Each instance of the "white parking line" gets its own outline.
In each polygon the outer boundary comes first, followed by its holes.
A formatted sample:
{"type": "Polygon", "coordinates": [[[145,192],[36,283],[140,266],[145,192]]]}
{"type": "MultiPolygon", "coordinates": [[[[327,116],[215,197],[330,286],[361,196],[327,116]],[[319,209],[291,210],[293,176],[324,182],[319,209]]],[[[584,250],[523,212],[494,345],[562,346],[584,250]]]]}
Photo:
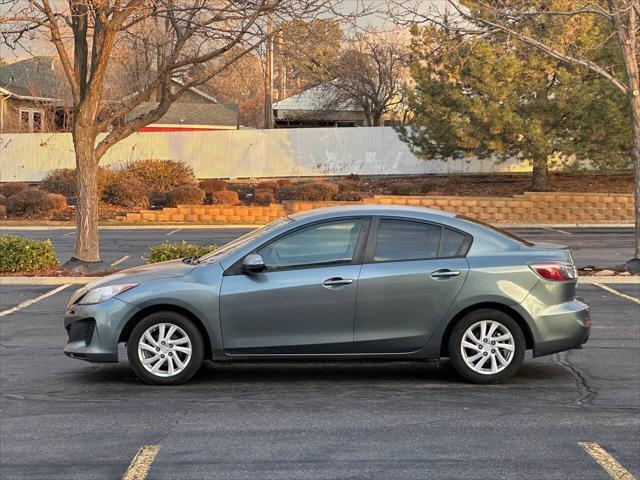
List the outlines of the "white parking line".
{"type": "Polygon", "coordinates": [[[160,449],[160,445],[146,445],[141,447],[132,461],[122,478],[122,480],[144,480],[148,473],[152,464],[160,449]]]}
{"type": "Polygon", "coordinates": [[[170,236],[182,230],[182,228],[178,228],[178,229],[173,230],[167,233],[166,236],[170,236]]]}
{"type": "Polygon", "coordinates": [[[593,283],[593,285],[595,285],[604,290],[628,300],[634,302],[638,304],[640,304],[640,298],[635,297],[626,294],[607,286],[600,283],[593,283]]]}
{"type": "Polygon", "coordinates": [[[71,236],[76,234],[76,231],[74,230],[63,234],[62,236],[71,236]]]}
{"type": "Polygon", "coordinates": [[[110,264],[110,266],[114,267],[130,258],[130,255],[126,255],[122,257],[110,264]]]}
{"type": "Polygon", "coordinates": [[[0,317],[5,316],[20,310],[29,306],[37,302],[55,294],[61,291],[70,286],[70,284],[64,284],[42,295],[27,300],[10,309],[0,312],[0,317]]]}
{"type": "Polygon", "coordinates": [[[572,235],[572,233],[562,230],[554,228],[542,226],[540,228],[551,231],[559,233],[566,235],[572,235]]]}
{"type": "Polygon", "coordinates": [[[636,480],[634,476],[627,470],[605,450],[597,443],[583,442],[579,442],[579,444],[610,476],[613,480],[636,480]]]}

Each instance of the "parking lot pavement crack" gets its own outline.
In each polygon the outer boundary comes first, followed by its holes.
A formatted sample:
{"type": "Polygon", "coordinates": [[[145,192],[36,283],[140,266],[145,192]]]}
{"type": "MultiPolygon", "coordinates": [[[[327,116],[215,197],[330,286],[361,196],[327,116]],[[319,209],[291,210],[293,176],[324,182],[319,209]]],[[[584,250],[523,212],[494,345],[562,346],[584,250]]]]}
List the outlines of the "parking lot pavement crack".
{"type": "Polygon", "coordinates": [[[578,394],[573,403],[581,407],[590,406],[597,392],[594,386],[590,383],[585,375],[568,360],[568,352],[561,352],[552,355],[552,361],[567,370],[575,378],[578,394]]]}

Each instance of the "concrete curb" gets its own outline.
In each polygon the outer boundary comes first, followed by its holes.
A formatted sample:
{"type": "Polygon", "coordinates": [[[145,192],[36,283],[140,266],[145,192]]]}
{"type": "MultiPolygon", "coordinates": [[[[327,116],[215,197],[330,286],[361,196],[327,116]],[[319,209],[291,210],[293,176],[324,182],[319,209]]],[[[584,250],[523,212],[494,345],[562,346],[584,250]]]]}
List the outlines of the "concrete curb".
{"type": "MultiPolygon", "coordinates": [[[[85,284],[104,277],[0,277],[0,286],[5,285],[29,285],[33,286],[38,285],[80,284],[85,284]]],[[[620,277],[608,277],[580,276],[577,282],[582,285],[589,284],[640,284],[640,276],[620,277]]]]}

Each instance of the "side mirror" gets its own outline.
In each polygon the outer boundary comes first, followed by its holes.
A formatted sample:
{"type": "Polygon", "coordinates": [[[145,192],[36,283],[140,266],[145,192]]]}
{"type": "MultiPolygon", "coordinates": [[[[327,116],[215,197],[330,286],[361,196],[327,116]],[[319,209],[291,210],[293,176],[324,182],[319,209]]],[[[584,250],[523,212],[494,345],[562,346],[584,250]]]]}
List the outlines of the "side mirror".
{"type": "Polygon", "coordinates": [[[257,273],[265,270],[266,267],[262,256],[258,254],[250,254],[243,258],[242,267],[245,272],[250,273],[257,273]]]}

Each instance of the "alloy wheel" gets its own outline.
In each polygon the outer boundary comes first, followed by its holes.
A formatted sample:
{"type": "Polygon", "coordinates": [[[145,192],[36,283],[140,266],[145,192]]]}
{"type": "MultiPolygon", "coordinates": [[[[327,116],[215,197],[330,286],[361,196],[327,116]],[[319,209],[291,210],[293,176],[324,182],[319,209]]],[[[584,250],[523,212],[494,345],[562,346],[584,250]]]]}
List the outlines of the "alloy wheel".
{"type": "Polygon", "coordinates": [[[192,358],[192,345],[191,340],[185,331],[178,326],[171,323],[160,323],[150,326],[142,335],[138,343],[138,357],[143,367],[153,375],[161,377],[171,377],[180,373],[186,368],[192,358]]]}
{"type": "Polygon", "coordinates": [[[472,371],[486,375],[496,374],[506,369],[514,358],[515,346],[515,341],[510,331],[500,322],[493,320],[482,320],[473,324],[464,332],[460,346],[463,361],[472,371]]]}

